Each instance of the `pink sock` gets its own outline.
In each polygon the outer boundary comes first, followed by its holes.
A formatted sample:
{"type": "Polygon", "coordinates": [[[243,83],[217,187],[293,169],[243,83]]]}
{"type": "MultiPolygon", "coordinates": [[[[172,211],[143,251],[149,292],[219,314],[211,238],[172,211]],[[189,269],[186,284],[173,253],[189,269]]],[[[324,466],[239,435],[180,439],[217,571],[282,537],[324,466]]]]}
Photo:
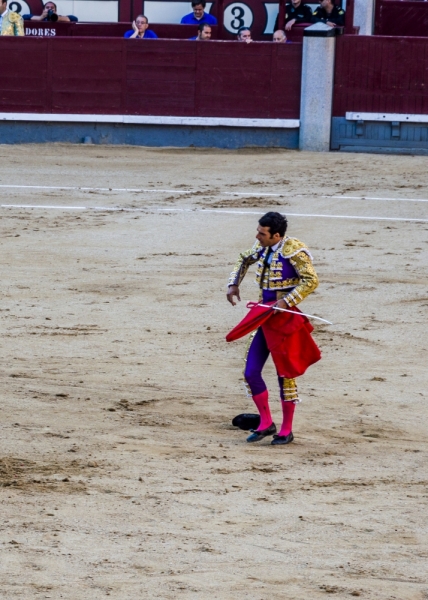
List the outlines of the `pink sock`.
{"type": "Polygon", "coordinates": [[[283,416],[283,420],[282,424],[281,429],[278,435],[281,436],[285,436],[289,435],[292,431],[293,416],[294,414],[295,406],[294,402],[288,401],[281,401],[283,416]]]}
{"type": "Polygon", "coordinates": [[[259,394],[253,396],[253,400],[256,405],[260,415],[260,424],[256,431],[260,431],[267,428],[273,423],[272,419],[268,399],[268,391],[266,390],[259,394]]]}

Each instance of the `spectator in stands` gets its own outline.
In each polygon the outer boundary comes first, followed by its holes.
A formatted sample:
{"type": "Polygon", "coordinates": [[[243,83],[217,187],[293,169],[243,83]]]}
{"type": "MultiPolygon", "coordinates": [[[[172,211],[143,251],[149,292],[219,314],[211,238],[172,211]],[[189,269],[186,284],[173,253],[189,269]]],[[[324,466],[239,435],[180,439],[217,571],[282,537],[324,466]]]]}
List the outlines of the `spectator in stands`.
{"type": "Polygon", "coordinates": [[[198,25],[204,23],[211,25],[217,25],[217,19],[213,16],[205,12],[206,3],[205,0],[192,0],[191,4],[192,6],[193,12],[186,15],[181,19],[181,24],[194,24],[198,25]]]}
{"type": "Polygon", "coordinates": [[[57,7],[55,3],[51,1],[47,1],[44,7],[42,14],[38,16],[31,14],[26,14],[22,16],[24,20],[40,21],[65,22],[77,22],[78,18],[72,15],[62,16],[57,14],[57,7]]]}
{"type": "Polygon", "coordinates": [[[131,39],[156,39],[159,37],[153,31],[148,29],[149,24],[146,16],[142,15],[138,15],[132,24],[132,30],[128,30],[124,35],[124,38],[131,39]]]}
{"type": "Polygon", "coordinates": [[[341,7],[334,4],[334,0],[319,0],[320,5],[314,12],[312,18],[312,23],[323,22],[333,27],[338,26],[345,26],[345,11],[341,7]]]}
{"type": "Polygon", "coordinates": [[[242,27],[238,29],[237,37],[237,41],[240,42],[250,43],[254,40],[252,40],[252,36],[250,28],[246,27],[242,27]]]}
{"type": "MultiPolygon", "coordinates": [[[[291,2],[286,3],[285,8],[285,30],[290,31],[293,25],[303,23],[312,23],[312,11],[309,5],[303,4],[302,0],[291,0],[291,2]]],[[[279,27],[278,20],[280,15],[278,15],[275,22],[274,30],[277,30],[279,27]]]]}
{"type": "Polygon", "coordinates": [[[282,30],[278,30],[274,32],[273,37],[273,42],[280,43],[285,43],[287,42],[287,38],[285,32],[282,30]]]}
{"type": "Polygon", "coordinates": [[[212,29],[211,31],[211,26],[203,23],[198,26],[198,35],[188,39],[191,39],[189,40],[206,41],[211,39],[212,29]]]}
{"type": "Polygon", "coordinates": [[[17,13],[9,10],[7,6],[7,0],[1,0],[0,5],[0,36],[25,36],[24,29],[23,20],[21,16],[17,13]]]}

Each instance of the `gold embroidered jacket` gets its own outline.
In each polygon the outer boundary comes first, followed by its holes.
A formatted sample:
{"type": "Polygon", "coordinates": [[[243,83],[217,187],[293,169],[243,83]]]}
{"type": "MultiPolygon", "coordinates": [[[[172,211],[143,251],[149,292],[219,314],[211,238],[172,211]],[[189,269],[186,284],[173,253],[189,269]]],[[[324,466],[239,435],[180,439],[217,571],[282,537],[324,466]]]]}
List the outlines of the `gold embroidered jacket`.
{"type": "Polygon", "coordinates": [[[283,298],[290,307],[296,305],[317,288],[319,281],[312,263],[312,256],[304,243],[294,238],[285,237],[281,242],[277,250],[273,252],[270,267],[265,270],[262,282],[261,280],[267,248],[263,248],[258,241],[250,250],[240,254],[229,279],[229,285],[235,285],[239,286],[251,265],[257,262],[256,282],[260,289],[276,291],[278,299],[283,298]]]}
{"type": "Polygon", "coordinates": [[[0,35],[5,36],[24,36],[24,23],[22,17],[17,13],[9,10],[3,18],[2,20],[1,27],[0,35]]]}

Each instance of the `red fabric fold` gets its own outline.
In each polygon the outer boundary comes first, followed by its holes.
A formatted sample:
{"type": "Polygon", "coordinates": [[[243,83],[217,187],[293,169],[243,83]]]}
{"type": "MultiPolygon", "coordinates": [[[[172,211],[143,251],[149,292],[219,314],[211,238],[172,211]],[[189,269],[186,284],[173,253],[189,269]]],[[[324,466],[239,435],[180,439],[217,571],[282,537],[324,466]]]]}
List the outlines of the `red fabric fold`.
{"type": "Polygon", "coordinates": [[[313,364],[321,359],[321,353],[311,335],[313,328],[307,317],[303,316],[297,306],[291,309],[295,314],[283,312],[278,312],[272,315],[262,326],[266,341],[279,376],[291,379],[301,375],[313,364]]]}
{"type": "MultiPolygon", "coordinates": [[[[269,306],[268,308],[261,306],[257,303],[249,302],[246,307],[250,309],[248,313],[226,336],[226,341],[229,342],[239,339],[257,329],[268,319],[273,315],[273,310],[269,306]]],[[[266,303],[269,304],[273,304],[276,302],[266,303]]]]}
{"type": "Polygon", "coordinates": [[[290,308],[295,314],[279,311],[275,313],[271,307],[267,308],[253,303],[248,303],[247,307],[251,309],[244,319],[227,334],[226,339],[229,342],[236,340],[261,327],[265,336],[266,341],[279,376],[291,379],[301,375],[313,364],[321,359],[321,353],[311,335],[313,328],[308,320],[297,307],[290,308]]]}

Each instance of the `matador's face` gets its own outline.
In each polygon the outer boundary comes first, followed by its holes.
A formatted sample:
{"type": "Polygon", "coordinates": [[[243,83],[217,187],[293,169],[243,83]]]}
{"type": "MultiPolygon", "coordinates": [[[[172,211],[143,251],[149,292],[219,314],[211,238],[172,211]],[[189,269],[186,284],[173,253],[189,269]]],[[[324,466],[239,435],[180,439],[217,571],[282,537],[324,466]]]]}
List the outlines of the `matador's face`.
{"type": "Polygon", "coordinates": [[[275,233],[274,235],[271,235],[269,227],[263,227],[259,225],[257,229],[256,239],[258,240],[262,247],[274,246],[276,244],[282,239],[279,233],[275,233]]]}

